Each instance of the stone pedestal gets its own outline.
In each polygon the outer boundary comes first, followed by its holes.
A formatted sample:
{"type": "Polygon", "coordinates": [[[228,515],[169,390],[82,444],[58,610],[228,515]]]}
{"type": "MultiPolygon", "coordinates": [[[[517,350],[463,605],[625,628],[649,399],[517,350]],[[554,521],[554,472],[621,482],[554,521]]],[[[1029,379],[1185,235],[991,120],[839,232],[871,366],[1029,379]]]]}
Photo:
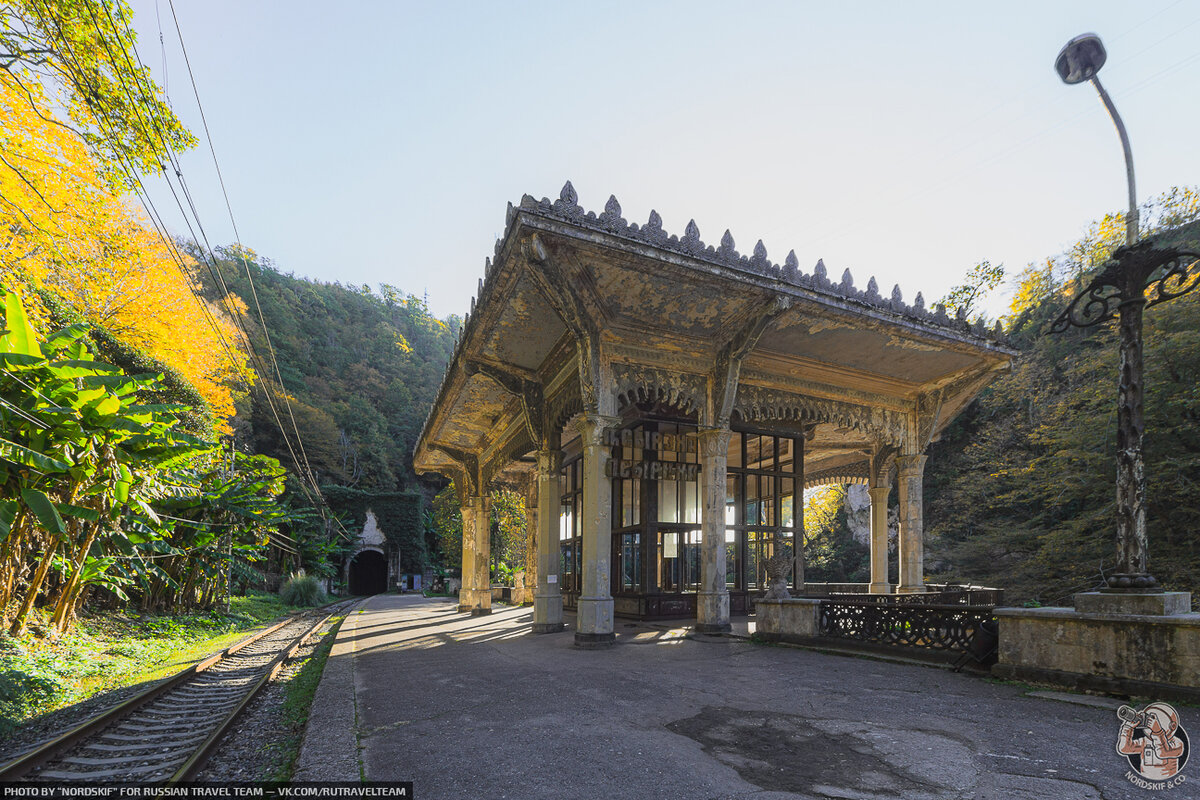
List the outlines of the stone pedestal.
{"type": "Polygon", "coordinates": [[[760,599],[755,604],[756,625],[755,635],[768,641],[781,641],[797,643],[807,643],[819,636],[819,624],[821,599],[792,598],[791,599],[773,600],[760,599]]]}
{"type": "Polygon", "coordinates": [[[538,452],[537,495],[537,557],[538,561],[536,589],[534,595],[534,615],[532,629],[533,633],[554,633],[564,630],[562,597],[559,582],[559,520],[561,452],[556,449],[538,452]]]}
{"type": "Polygon", "coordinates": [[[1087,592],[1074,595],[1074,607],[1077,612],[1088,614],[1114,614],[1158,616],[1188,614],[1191,610],[1191,596],[1189,592],[1132,593],[1126,592],[1087,592]]]}
{"type": "Polygon", "coordinates": [[[1075,608],[1002,608],[995,610],[999,623],[999,660],[991,671],[998,677],[1063,685],[1078,689],[1088,689],[1168,700],[1200,701],[1200,613],[1190,612],[1190,593],[1127,594],[1094,592],[1075,595],[1075,608]]]}

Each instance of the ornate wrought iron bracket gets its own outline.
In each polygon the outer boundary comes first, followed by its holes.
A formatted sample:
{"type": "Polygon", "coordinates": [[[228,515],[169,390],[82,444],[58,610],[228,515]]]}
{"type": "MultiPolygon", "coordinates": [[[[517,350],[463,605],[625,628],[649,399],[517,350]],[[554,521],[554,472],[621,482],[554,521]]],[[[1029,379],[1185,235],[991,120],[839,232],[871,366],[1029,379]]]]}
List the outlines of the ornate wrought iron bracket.
{"type": "Polygon", "coordinates": [[[1145,308],[1186,294],[1200,284],[1200,270],[1193,270],[1200,254],[1171,248],[1155,248],[1150,239],[1117,249],[1110,260],[1087,288],[1080,292],[1050,328],[1050,333],[1062,333],[1070,327],[1090,327],[1118,317],[1121,305],[1143,301],[1145,308]]]}
{"type": "Polygon", "coordinates": [[[1145,477],[1143,459],[1144,409],[1142,312],[1145,308],[1186,294],[1200,284],[1200,254],[1173,248],[1156,248],[1151,240],[1144,240],[1118,249],[1093,282],[1078,294],[1051,326],[1050,333],[1061,333],[1072,327],[1092,327],[1113,319],[1117,319],[1120,342],[1120,381],[1118,394],[1116,539],[1118,571],[1107,577],[1107,591],[1162,591],[1157,581],[1148,571],[1148,543],[1145,506],[1145,477]]]}

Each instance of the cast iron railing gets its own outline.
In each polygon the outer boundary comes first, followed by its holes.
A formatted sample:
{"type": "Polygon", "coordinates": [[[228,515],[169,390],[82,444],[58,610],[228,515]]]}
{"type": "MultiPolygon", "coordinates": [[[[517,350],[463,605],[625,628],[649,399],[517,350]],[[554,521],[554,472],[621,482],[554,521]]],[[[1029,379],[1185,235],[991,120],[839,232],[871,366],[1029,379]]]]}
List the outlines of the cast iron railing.
{"type": "Polygon", "coordinates": [[[822,602],[820,612],[820,636],[879,645],[924,649],[964,655],[970,654],[980,660],[986,657],[981,651],[982,640],[990,636],[994,645],[993,607],[989,605],[906,603],[884,603],[861,599],[848,600],[831,598],[822,602]]]}

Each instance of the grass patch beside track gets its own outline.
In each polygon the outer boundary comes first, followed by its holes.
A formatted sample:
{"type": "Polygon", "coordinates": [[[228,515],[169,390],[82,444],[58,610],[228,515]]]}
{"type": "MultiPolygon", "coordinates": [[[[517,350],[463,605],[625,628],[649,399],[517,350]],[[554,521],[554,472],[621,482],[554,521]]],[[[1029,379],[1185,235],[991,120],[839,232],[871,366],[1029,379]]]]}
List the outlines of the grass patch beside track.
{"type": "Polygon", "coordinates": [[[164,616],[113,613],[82,616],[69,634],[57,640],[39,635],[45,630],[35,619],[29,633],[18,640],[0,633],[0,741],[9,736],[28,719],[84,700],[100,693],[162,679],[243,638],[250,631],[295,609],[271,594],[254,594],[232,598],[229,612],[216,611],[164,616]]]}
{"type": "Polygon", "coordinates": [[[282,710],[283,721],[288,731],[285,739],[279,746],[268,774],[263,776],[264,781],[289,781],[293,774],[300,751],[314,696],[337,633],[347,615],[343,614],[333,618],[331,627],[322,635],[322,640],[297,674],[288,682],[282,710]]]}

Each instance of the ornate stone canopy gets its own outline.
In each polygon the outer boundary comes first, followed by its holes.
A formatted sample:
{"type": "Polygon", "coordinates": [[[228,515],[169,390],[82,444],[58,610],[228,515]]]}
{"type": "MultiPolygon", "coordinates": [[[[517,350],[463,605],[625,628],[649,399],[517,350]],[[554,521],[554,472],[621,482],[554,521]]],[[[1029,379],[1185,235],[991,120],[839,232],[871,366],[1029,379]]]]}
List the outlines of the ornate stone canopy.
{"type": "Polygon", "coordinates": [[[626,222],[614,197],[600,214],[584,212],[569,181],[556,201],[525,196],[518,207],[509,205],[504,233],[497,242],[414,455],[415,469],[455,477],[464,495],[475,495],[492,482],[526,483],[537,451],[559,448],[563,424],[579,413],[615,417],[636,404],[659,403],[693,416],[700,428],[746,427],[804,434],[807,484],[819,477],[866,482],[895,455],[918,455],[998,372],[1007,369],[1016,353],[1001,334],[926,308],[920,294],[906,304],[899,286],[882,295],[873,277],[859,289],[847,269],[836,283],[821,262],[804,274],[790,252],[782,265],[770,261],[760,240],[750,256],[740,255],[728,230],[717,248],[703,243],[693,221],[681,237],[667,234],[656,211],[643,226],[626,222]]]}

